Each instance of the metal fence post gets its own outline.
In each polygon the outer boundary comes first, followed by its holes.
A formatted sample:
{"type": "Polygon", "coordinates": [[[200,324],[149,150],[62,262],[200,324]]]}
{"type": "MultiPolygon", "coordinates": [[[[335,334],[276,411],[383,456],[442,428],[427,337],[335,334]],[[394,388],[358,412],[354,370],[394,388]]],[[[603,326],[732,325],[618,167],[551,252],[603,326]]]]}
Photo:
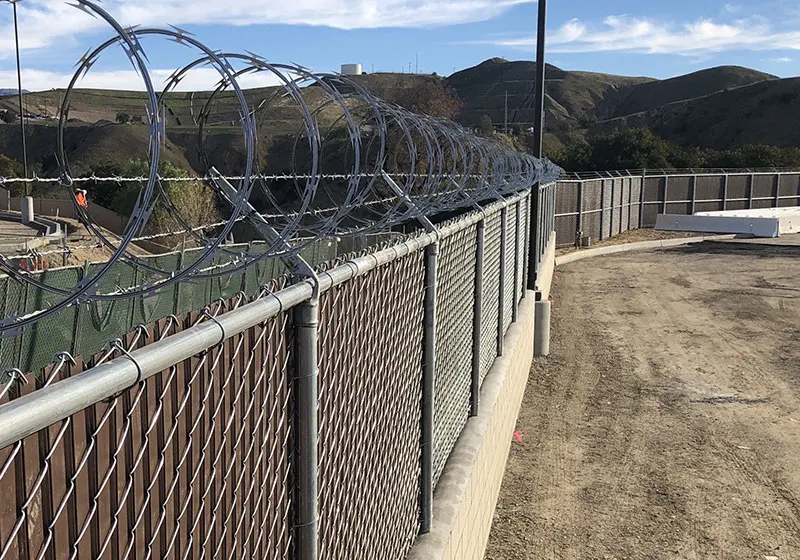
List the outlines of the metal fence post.
{"type": "Polygon", "coordinates": [[[503,341],[505,333],[503,331],[505,311],[504,307],[506,275],[507,267],[507,206],[504,206],[501,211],[501,252],[499,282],[499,304],[497,334],[497,355],[502,357],[504,349],[503,341]]]}
{"type": "Polygon", "coordinates": [[[614,223],[615,201],[616,179],[611,179],[611,196],[610,209],[611,207],[609,222],[609,228],[610,226],[609,234],[609,238],[614,238],[614,223]]]}
{"type": "Polygon", "coordinates": [[[781,173],[777,173],[776,178],[775,201],[775,208],[779,208],[780,206],[781,181],[782,175],[781,173]]]}
{"type": "Polygon", "coordinates": [[[536,265],[537,281],[541,265],[541,259],[543,251],[543,231],[546,227],[545,219],[547,206],[546,192],[544,189],[540,188],[537,193],[538,205],[537,226],[536,231],[537,235],[536,246],[536,265]]]}
{"type": "Polygon", "coordinates": [[[604,178],[601,182],[601,190],[600,213],[600,234],[599,239],[602,241],[605,237],[604,238],[605,222],[605,193],[606,185],[604,178]]]}
{"type": "MultiPolygon", "coordinates": [[[[583,181],[578,182],[578,215],[577,222],[576,237],[581,237],[581,232],[583,232],[583,216],[584,194],[583,181]]],[[[577,239],[578,243],[580,243],[580,239],[577,239]]]]}
{"type": "Polygon", "coordinates": [[[531,208],[531,199],[533,195],[533,191],[530,191],[527,199],[525,203],[526,209],[526,221],[524,234],[525,234],[523,249],[524,258],[523,259],[523,266],[524,270],[523,277],[522,294],[523,298],[527,296],[528,289],[527,285],[530,263],[530,240],[530,225],[532,221],[531,208]]]}
{"type": "Polygon", "coordinates": [[[519,201],[515,205],[516,209],[516,213],[514,235],[514,244],[515,248],[514,255],[513,281],[514,283],[512,309],[512,322],[518,322],[518,308],[519,296],[521,288],[519,281],[519,267],[521,266],[519,233],[521,225],[521,218],[520,213],[521,205],[519,201]]]}
{"type": "Polygon", "coordinates": [[[750,173],[749,200],[749,209],[753,209],[754,203],[754,198],[755,178],[755,174],[750,173]]]}
{"type": "Polygon", "coordinates": [[[646,171],[643,171],[641,180],[639,210],[639,221],[638,228],[640,229],[644,228],[644,221],[645,195],[646,175],[646,171]]]}
{"type": "Polygon", "coordinates": [[[537,183],[532,186],[529,208],[528,249],[527,275],[526,280],[528,290],[535,290],[538,271],[538,256],[535,247],[538,237],[538,229],[540,225],[539,219],[540,211],[540,204],[539,197],[540,185],[537,183]]]}
{"type": "Polygon", "coordinates": [[[318,349],[319,303],[315,297],[296,307],[294,314],[297,356],[296,361],[295,395],[296,401],[296,455],[295,459],[296,477],[296,560],[316,560],[318,556],[318,413],[318,349]]]}
{"type": "Polygon", "coordinates": [[[667,214],[669,194],[669,176],[666,174],[665,179],[663,195],[664,196],[662,204],[662,214],[667,214]]]}
{"type": "Polygon", "coordinates": [[[482,301],[483,289],[484,261],[485,233],[485,219],[481,219],[477,225],[476,259],[475,274],[474,299],[472,356],[471,401],[470,416],[475,417],[479,412],[480,388],[481,358],[482,301]]]}
{"type": "Polygon", "coordinates": [[[629,178],[628,183],[628,216],[627,231],[632,230],[632,222],[633,192],[633,178],[629,178]]]}
{"type": "Polygon", "coordinates": [[[556,218],[555,220],[556,209],[557,183],[552,183],[549,188],[550,190],[550,207],[549,211],[550,221],[550,226],[547,232],[545,244],[545,248],[548,246],[553,233],[555,232],[556,226],[556,218]]]}
{"type": "Polygon", "coordinates": [[[697,175],[693,175],[691,183],[691,215],[694,215],[696,213],[697,191],[697,175]]]}
{"type": "Polygon", "coordinates": [[[727,210],[728,203],[729,189],[729,176],[726,172],[724,175],[723,190],[723,198],[722,209],[723,211],[727,210]]]}
{"type": "Polygon", "coordinates": [[[431,531],[433,512],[433,458],[435,379],[436,351],[436,314],[437,292],[437,266],[439,246],[438,241],[425,249],[425,263],[423,335],[423,367],[421,413],[421,459],[420,504],[421,513],[420,526],[420,533],[425,534],[431,531]]]}

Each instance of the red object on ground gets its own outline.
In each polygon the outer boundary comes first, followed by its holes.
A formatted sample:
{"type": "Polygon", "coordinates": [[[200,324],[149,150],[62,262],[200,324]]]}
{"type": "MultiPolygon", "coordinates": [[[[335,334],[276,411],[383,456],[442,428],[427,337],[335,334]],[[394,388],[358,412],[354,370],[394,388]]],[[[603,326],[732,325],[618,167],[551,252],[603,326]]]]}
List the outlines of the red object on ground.
{"type": "Polygon", "coordinates": [[[518,431],[516,431],[513,433],[513,437],[516,442],[521,444],[523,443],[523,439],[521,435],[518,431]]]}

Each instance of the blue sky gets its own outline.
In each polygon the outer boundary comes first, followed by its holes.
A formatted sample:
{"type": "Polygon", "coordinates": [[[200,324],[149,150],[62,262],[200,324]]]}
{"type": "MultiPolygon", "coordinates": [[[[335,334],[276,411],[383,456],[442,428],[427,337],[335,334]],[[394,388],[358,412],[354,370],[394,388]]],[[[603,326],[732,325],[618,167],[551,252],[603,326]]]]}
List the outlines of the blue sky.
{"type": "MultiPolygon", "coordinates": [[[[446,75],[494,56],[515,60],[534,58],[537,4],[530,0],[107,0],[101,5],[125,25],[181,25],[216,50],[256,52],[272,62],[295,62],[318,71],[338,70],[340,63],[361,62],[367,71],[415,70],[418,55],[420,72],[446,75]]],[[[549,7],[549,61],[561,68],[664,78],[726,63],[747,66],[786,77],[800,75],[800,3],[796,0],[674,0],[660,2],[635,0],[551,0],[549,7]]],[[[20,12],[26,89],[63,87],[80,55],[109,36],[110,28],[60,0],[21,0],[17,6],[20,12]]],[[[138,88],[139,79],[123,56],[104,55],[83,82],[82,86],[138,88]]],[[[154,76],[164,78],[175,68],[190,61],[194,55],[186,49],[152,39],[145,44],[154,76]]],[[[15,87],[11,4],[0,0],[0,87],[15,87]]],[[[198,72],[197,85],[204,79],[198,72]]]]}

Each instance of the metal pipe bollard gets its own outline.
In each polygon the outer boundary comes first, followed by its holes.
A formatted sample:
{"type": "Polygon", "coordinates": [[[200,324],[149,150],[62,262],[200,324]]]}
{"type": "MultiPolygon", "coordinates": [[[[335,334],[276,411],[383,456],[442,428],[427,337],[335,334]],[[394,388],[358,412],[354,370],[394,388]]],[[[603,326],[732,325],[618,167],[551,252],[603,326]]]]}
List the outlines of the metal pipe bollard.
{"type": "Polygon", "coordinates": [[[550,300],[542,300],[536,302],[535,309],[534,357],[544,357],[549,355],[550,338],[551,304],[550,300]]]}

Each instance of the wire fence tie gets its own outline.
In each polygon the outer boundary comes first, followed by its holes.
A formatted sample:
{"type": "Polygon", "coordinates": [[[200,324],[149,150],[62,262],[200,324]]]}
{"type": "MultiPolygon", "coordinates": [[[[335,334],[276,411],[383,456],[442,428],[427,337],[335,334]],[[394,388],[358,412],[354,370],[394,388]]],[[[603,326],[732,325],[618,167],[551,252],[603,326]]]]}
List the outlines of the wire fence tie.
{"type": "MultiPolygon", "coordinates": [[[[141,367],[139,363],[123,345],[121,339],[116,339],[111,341],[109,347],[119,351],[133,363],[137,370],[137,379],[134,385],[139,384],[143,382],[143,372],[141,367]]],[[[119,394],[112,397],[106,400],[109,401],[114,400],[119,394]]]]}

